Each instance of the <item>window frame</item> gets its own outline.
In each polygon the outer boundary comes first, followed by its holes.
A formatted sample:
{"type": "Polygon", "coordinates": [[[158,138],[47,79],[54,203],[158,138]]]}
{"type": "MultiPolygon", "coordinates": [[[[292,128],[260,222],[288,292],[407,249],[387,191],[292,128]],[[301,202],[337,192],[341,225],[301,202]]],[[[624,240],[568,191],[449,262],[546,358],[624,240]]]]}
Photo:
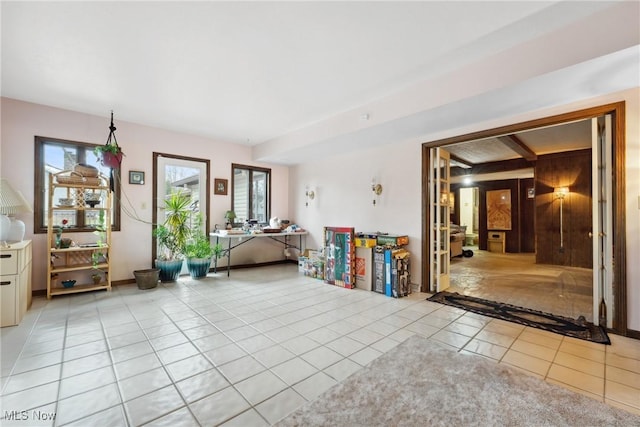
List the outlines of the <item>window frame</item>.
{"type": "MultiPolygon", "coordinates": [[[[272,170],[269,168],[233,163],[231,164],[231,209],[235,211],[235,170],[238,169],[247,170],[249,173],[249,182],[253,184],[253,173],[258,172],[267,174],[266,192],[267,194],[265,223],[268,223],[271,213],[271,188],[272,170]]],[[[249,193],[247,198],[248,204],[249,220],[255,218],[251,201],[253,197],[253,185],[249,185],[249,193]]]]}
{"type": "MultiPolygon", "coordinates": [[[[54,138],[39,136],[35,136],[34,141],[34,229],[34,234],[47,234],[47,229],[45,213],[47,205],[47,199],[48,195],[44,181],[46,176],[44,160],[44,151],[46,146],[51,145],[58,145],[71,147],[81,151],[82,148],[91,150],[101,144],[97,144],[54,138]]],[[[120,200],[121,189],[120,170],[116,168],[113,172],[114,177],[113,206],[113,210],[112,231],[120,231],[121,227],[121,217],[120,200]]],[[[95,227],[80,226],[78,227],[69,228],[66,232],[93,232],[95,227]]],[[[83,214],[83,211],[79,210],[76,213],[76,224],[83,224],[79,219],[83,214]]],[[[78,158],[79,162],[85,160],[78,158]]]]}

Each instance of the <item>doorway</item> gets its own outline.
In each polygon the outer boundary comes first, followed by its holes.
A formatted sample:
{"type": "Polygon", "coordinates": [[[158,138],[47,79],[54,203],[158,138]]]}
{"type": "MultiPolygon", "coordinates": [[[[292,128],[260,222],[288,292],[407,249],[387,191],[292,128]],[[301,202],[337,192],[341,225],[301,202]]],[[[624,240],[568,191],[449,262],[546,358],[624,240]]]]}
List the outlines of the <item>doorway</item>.
{"type": "MultiPolygon", "coordinates": [[[[428,174],[431,161],[431,149],[493,137],[574,122],[580,120],[591,119],[609,114],[613,123],[609,155],[610,166],[613,176],[610,195],[611,221],[615,226],[611,234],[612,259],[617,261],[606,266],[612,272],[610,297],[605,291],[594,289],[594,299],[606,294],[609,299],[610,317],[607,324],[612,332],[625,335],[627,330],[626,301],[626,270],[624,199],[624,103],[616,103],[565,114],[460,136],[423,144],[423,259],[429,259],[429,226],[431,222],[429,204],[431,188],[428,184],[428,174]]],[[[422,291],[429,292],[430,263],[423,263],[422,280],[422,291]]],[[[515,164],[521,160],[514,160],[515,164]]]]}
{"type": "MultiPolygon", "coordinates": [[[[209,176],[210,160],[153,152],[153,224],[163,224],[165,219],[164,200],[174,192],[180,192],[188,195],[190,201],[191,217],[195,224],[197,215],[201,215],[202,220],[201,225],[203,233],[208,234],[209,227],[210,185],[209,176]]],[[[155,236],[152,246],[152,264],[153,266],[158,252],[158,245],[155,236]]],[[[187,273],[186,264],[183,264],[181,275],[187,273]]]]}
{"type": "Polygon", "coordinates": [[[479,230],[479,188],[476,186],[460,187],[458,201],[459,199],[459,225],[465,228],[465,240],[464,245],[473,248],[477,248],[478,244],[479,230]]]}

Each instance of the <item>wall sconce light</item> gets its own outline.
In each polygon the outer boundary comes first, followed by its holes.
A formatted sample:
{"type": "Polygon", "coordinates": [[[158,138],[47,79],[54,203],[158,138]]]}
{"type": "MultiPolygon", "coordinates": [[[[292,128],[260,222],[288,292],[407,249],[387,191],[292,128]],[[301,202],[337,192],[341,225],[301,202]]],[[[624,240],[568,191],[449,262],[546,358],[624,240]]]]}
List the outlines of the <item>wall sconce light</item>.
{"type": "Polygon", "coordinates": [[[305,206],[308,207],[309,205],[309,201],[314,200],[315,198],[315,192],[307,186],[305,191],[305,195],[306,199],[305,206]]]}
{"type": "Polygon", "coordinates": [[[563,237],[563,202],[565,197],[569,192],[569,187],[555,187],[554,190],[555,197],[560,200],[560,253],[564,252],[563,237]]]}
{"type": "Polygon", "coordinates": [[[371,182],[371,189],[374,194],[373,199],[373,206],[375,207],[377,200],[377,196],[381,195],[382,194],[383,188],[381,184],[377,183],[376,182],[374,177],[371,182]]]}

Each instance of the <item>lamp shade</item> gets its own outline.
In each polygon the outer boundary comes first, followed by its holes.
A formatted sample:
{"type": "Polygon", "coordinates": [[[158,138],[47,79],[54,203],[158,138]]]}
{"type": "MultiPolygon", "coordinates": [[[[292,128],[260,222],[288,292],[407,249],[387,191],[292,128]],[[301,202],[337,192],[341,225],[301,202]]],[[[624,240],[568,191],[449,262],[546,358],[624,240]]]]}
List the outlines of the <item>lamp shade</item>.
{"type": "Polygon", "coordinates": [[[13,215],[23,212],[33,212],[33,210],[29,204],[20,192],[15,190],[6,179],[2,178],[0,181],[0,214],[13,215]]]}
{"type": "Polygon", "coordinates": [[[554,194],[555,194],[557,198],[562,199],[569,193],[569,188],[567,187],[555,187],[554,190],[554,194]]]}
{"type": "Polygon", "coordinates": [[[13,215],[24,212],[33,212],[32,208],[20,192],[15,190],[5,178],[0,179],[0,241],[20,241],[24,238],[25,226],[22,221],[15,219],[9,219],[6,215],[13,215]]]}
{"type": "Polygon", "coordinates": [[[554,187],[554,192],[558,194],[568,194],[569,190],[569,188],[567,187],[556,187],[555,189],[554,187]]]}

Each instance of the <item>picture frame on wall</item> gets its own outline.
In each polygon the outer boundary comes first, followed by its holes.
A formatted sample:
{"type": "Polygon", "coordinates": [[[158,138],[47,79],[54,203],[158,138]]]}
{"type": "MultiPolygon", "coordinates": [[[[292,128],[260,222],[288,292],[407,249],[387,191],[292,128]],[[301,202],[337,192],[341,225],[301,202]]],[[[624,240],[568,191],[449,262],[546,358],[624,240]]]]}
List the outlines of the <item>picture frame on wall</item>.
{"type": "Polygon", "coordinates": [[[223,179],[215,178],[214,181],[214,194],[217,195],[227,195],[228,193],[228,181],[227,179],[223,179]]]}
{"type": "Polygon", "coordinates": [[[487,216],[487,230],[512,230],[512,225],[511,216],[512,216],[511,193],[509,189],[502,190],[492,190],[486,192],[487,216]]]}
{"type": "Polygon", "coordinates": [[[144,185],[145,173],[142,171],[138,171],[130,170],[129,173],[129,184],[142,185],[144,185]]]}

